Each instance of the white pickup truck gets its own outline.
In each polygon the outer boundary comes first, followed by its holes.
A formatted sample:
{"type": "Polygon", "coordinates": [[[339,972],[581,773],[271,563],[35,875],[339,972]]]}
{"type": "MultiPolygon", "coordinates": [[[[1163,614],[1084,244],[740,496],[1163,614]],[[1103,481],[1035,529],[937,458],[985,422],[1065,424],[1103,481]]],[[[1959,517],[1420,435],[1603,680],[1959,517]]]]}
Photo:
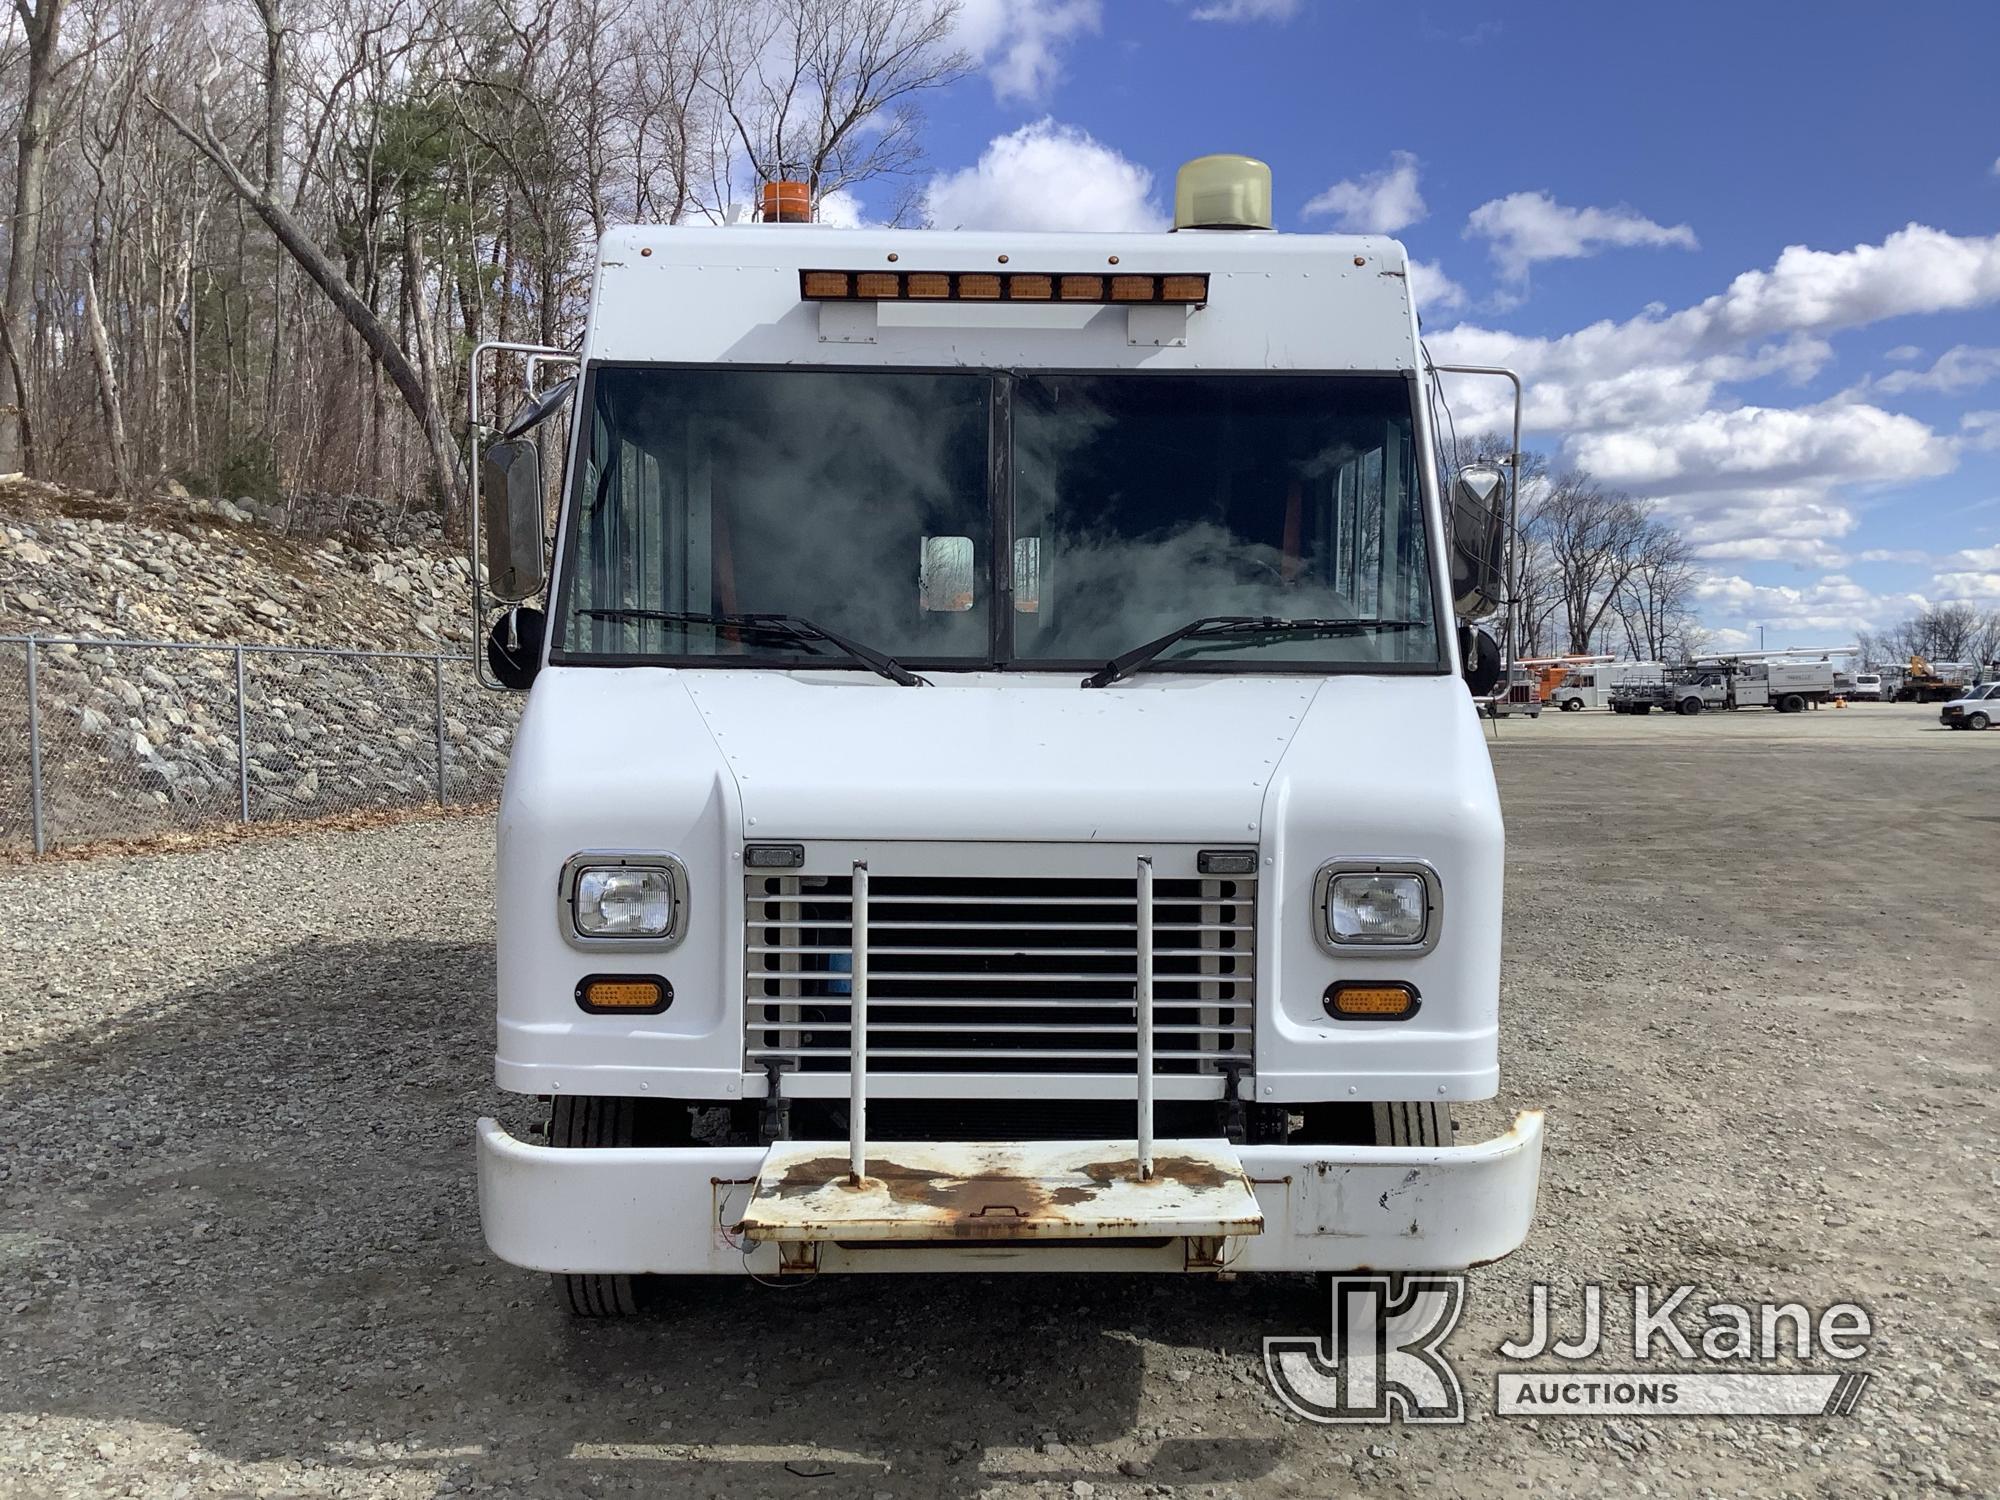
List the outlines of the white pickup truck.
{"type": "Polygon", "coordinates": [[[672,1275],[953,1271],[1279,1272],[1469,1268],[1521,1244],[1537,1200],[1540,1114],[1472,1144],[1454,1139],[1453,1106],[1497,1093],[1503,832],[1496,787],[1466,676],[1495,680],[1491,640],[1454,622],[1492,608],[1509,485],[1493,466],[1441,483],[1405,250],[1391,239],[1270,233],[1268,170],[1210,157],[1183,171],[1171,235],[846,231],[787,221],[783,194],[758,225],[614,228],[602,237],[581,353],[489,345],[474,355],[475,539],[498,681],[527,691],[498,828],[498,1086],[548,1103],[541,1130],[476,1126],[481,1216],[497,1256],[554,1275],[578,1314],[628,1313],[672,1275]],[[543,468],[533,424],[567,408],[568,441],[542,439],[562,482],[551,564],[545,565],[543,468]],[[495,369],[535,391],[513,421],[489,426],[480,406],[495,369]]]}

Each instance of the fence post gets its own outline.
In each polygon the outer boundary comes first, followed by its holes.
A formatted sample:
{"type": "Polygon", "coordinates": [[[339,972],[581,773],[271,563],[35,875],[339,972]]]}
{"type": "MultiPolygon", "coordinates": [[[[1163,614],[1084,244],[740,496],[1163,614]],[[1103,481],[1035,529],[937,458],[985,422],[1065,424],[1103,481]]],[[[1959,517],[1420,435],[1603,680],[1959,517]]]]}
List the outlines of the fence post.
{"type": "Polygon", "coordinates": [[[239,783],[239,821],[247,824],[250,820],[249,756],[248,752],[245,659],[244,647],[239,643],[234,647],[239,783]]]}
{"type": "Polygon", "coordinates": [[[30,766],[31,822],[33,852],[38,856],[46,853],[42,772],[42,755],[38,693],[38,642],[31,633],[26,642],[26,687],[28,702],[28,731],[30,766]]]}
{"type": "Polygon", "coordinates": [[[446,738],[443,675],[443,654],[439,653],[433,657],[436,748],[437,801],[440,807],[447,805],[446,766],[446,738]]]}

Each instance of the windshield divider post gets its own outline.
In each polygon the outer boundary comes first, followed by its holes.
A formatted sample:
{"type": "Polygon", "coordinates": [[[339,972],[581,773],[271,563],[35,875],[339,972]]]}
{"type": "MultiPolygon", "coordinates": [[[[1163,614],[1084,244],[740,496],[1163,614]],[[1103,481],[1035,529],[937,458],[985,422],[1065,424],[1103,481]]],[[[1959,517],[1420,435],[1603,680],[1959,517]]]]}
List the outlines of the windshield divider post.
{"type": "Polygon", "coordinates": [[[995,373],[989,389],[989,501],[992,511],[992,552],[990,574],[992,581],[992,604],[989,637],[991,661],[997,669],[1013,660],[1015,627],[1014,604],[1017,584],[1013,570],[1015,527],[1014,475],[1012,462],[1013,380],[1011,372],[1001,371],[995,373]]]}

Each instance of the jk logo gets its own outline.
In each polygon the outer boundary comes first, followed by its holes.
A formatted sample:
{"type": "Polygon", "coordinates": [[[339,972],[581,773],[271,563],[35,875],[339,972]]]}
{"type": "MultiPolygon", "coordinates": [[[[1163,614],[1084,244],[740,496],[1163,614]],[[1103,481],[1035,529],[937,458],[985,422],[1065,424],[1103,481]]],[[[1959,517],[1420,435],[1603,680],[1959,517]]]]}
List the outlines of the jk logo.
{"type": "Polygon", "coordinates": [[[1464,1277],[1370,1276],[1333,1279],[1329,1334],[1324,1338],[1266,1338],[1266,1370],[1277,1394],[1296,1414],[1321,1423],[1464,1423],[1465,1407],[1461,1383],[1441,1347],[1462,1314],[1465,1284],[1464,1277]]]}

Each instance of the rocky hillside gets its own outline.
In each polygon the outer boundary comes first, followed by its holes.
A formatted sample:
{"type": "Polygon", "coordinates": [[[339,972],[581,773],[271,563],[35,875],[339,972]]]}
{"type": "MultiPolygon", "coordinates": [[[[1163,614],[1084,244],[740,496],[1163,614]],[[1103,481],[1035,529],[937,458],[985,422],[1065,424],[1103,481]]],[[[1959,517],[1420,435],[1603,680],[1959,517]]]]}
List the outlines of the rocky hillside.
{"type": "MultiPolygon", "coordinates": [[[[446,799],[482,798],[496,790],[516,703],[478,686],[469,665],[473,647],[467,558],[364,502],[265,509],[167,492],[129,506],[16,479],[0,482],[0,634],[417,653],[444,663],[269,652],[245,653],[241,746],[235,652],[54,645],[39,650],[45,833],[50,844],[118,838],[239,818],[246,779],[253,820],[420,803],[438,798],[441,677],[446,799]]],[[[26,758],[25,648],[0,642],[0,723],[21,753],[0,755],[0,848],[29,842],[31,813],[26,758]]]]}

